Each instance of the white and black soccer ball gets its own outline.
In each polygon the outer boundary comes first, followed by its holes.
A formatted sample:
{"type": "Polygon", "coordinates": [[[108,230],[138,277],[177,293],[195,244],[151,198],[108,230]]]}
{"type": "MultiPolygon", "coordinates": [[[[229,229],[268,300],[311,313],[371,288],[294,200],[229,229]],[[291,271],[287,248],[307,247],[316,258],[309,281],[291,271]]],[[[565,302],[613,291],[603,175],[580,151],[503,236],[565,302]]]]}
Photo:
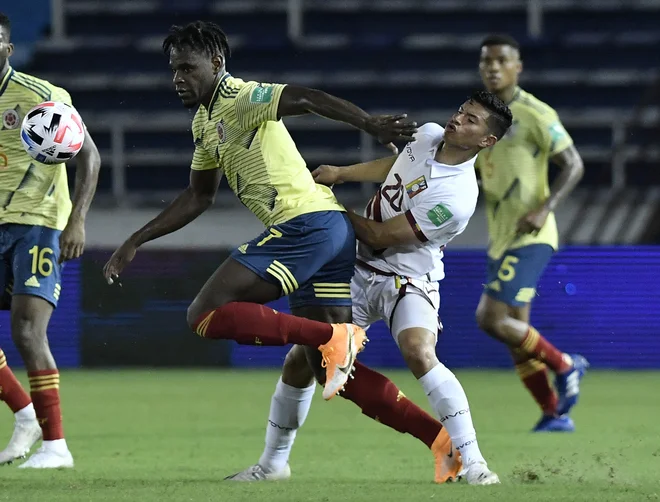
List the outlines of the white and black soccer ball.
{"type": "Polygon", "coordinates": [[[85,136],[85,128],[79,113],[71,106],[62,102],[49,101],[40,104],[31,109],[23,119],[21,130],[21,141],[26,152],[37,161],[44,164],[56,164],[65,162],[73,158],[82,148],[85,136]]]}

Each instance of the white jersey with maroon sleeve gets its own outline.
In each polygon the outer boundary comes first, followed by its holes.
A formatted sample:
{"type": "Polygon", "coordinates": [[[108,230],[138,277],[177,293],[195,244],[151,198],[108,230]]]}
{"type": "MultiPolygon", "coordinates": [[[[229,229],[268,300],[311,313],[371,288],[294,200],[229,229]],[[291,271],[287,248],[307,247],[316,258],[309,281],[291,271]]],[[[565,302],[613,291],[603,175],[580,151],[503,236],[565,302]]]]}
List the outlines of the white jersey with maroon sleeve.
{"type": "Polygon", "coordinates": [[[419,240],[418,243],[379,250],[374,250],[360,242],[358,249],[358,260],[377,270],[412,278],[423,278],[430,281],[438,281],[444,278],[443,249],[453,238],[463,232],[476,207],[478,195],[478,186],[474,167],[475,157],[459,165],[447,165],[436,162],[435,157],[444,137],[444,128],[435,123],[427,123],[419,128],[414,142],[409,143],[398,157],[387,177],[367,206],[365,216],[376,221],[382,221],[405,214],[419,240]]]}

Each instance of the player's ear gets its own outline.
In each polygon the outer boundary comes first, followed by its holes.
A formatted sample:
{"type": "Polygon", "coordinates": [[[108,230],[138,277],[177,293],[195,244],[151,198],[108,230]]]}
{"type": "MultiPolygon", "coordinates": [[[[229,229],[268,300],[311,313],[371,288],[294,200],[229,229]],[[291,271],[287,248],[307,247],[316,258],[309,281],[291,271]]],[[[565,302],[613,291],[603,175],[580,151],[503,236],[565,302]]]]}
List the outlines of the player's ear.
{"type": "Polygon", "coordinates": [[[481,142],[480,145],[481,148],[485,148],[492,147],[497,141],[497,137],[491,134],[484,137],[481,142]]]}
{"type": "Polygon", "coordinates": [[[216,55],[212,57],[213,70],[215,74],[219,73],[222,69],[224,65],[224,60],[222,56],[220,55],[216,55]]]}
{"type": "Polygon", "coordinates": [[[14,46],[13,43],[10,43],[8,44],[7,57],[9,57],[13,54],[14,50],[14,46]]]}
{"type": "Polygon", "coordinates": [[[522,73],[523,69],[523,63],[522,61],[518,61],[516,68],[516,71],[519,76],[522,73]]]}

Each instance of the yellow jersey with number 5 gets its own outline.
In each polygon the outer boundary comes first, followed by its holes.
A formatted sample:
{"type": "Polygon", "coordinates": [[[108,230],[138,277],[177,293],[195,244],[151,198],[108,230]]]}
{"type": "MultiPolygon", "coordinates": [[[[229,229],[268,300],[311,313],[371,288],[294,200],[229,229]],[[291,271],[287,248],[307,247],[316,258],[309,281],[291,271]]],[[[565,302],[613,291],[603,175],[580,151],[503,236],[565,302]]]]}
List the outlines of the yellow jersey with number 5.
{"type": "Polygon", "coordinates": [[[194,171],[221,168],[230,186],[241,202],[257,216],[267,227],[281,223],[304,214],[326,210],[345,211],[329,188],[315,183],[313,178],[288,131],[277,115],[279,100],[285,85],[248,82],[225,74],[219,82],[209,107],[200,106],[194,118],[192,127],[195,149],[191,167],[194,171]]]}
{"type": "Polygon", "coordinates": [[[47,165],[38,163],[27,154],[23,148],[20,138],[21,123],[26,113],[35,106],[46,101],[58,101],[71,105],[71,99],[67,91],[38,78],[16,71],[10,67],[0,82],[0,224],[11,223],[42,226],[58,230],[64,230],[70,214],[72,205],[70,198],[65,164],[47,165]]]}
{"type": "Polygon", "coordinates": [[[509,106],[513,115],[513,123],[506,135],[493,146],[480,152],[475,165],[481,171],[482,189],[485,194],[489,236],[488,255],[494,259],[499,259],[507,250],[534,244],[547,244],[558,249],[558,233],[554,212],[549,215],[544,226],[536,235],[530,234],[516,238],[516,224],[525,214],[543,204],[550,194],[548,175],[548,163],[550,158],[573,144],[571,137],[563,127],[555,110],[529,93],[518,88],[509,106]]]}

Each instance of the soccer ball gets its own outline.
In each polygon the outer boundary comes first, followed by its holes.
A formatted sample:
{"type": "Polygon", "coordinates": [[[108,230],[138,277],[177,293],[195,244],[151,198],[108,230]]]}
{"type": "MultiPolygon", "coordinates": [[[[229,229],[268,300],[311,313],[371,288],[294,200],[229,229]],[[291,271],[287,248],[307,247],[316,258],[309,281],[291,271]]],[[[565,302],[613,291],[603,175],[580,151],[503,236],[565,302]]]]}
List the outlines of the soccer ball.
{"type": "Polygon", "coordinates": [[[76,109],[66,103],[49,101],[40,104],[31,109],[24,117],[21,128],[21,141],[26,152],[37,161],[44,164],[59,164],[71,159],[79,152],[83,145],[85,136],[85,129],[81,118],[76,109]]]}

